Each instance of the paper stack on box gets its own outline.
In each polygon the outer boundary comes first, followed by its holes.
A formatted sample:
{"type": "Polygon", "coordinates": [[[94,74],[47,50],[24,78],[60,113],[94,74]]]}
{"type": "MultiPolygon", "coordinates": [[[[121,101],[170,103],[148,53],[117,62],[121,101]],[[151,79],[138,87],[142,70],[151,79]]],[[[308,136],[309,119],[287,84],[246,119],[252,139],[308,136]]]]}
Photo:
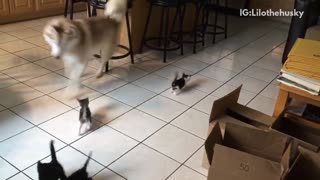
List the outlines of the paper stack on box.
{"type": "Polygon", "coordinates": [[[320,41],[311,40],[303,39],[297,39],[296,43],[289,54],[288,58],[281,70],[281,75],[278,79],[278,81],[289,86],[293,86],[294,87],[310,93],[314,95],[319,95],[320,89],[320,41]]]}

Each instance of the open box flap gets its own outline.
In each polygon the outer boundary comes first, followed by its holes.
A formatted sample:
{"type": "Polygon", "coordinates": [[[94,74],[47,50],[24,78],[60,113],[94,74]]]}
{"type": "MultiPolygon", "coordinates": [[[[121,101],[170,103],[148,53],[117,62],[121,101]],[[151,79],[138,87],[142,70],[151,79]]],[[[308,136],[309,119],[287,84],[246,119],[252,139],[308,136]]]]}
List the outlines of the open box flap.
{"type": "Polygon", "coordinates": [[[215,100],[212,107],[209,121],[211,122],[213,121],[220,116],[224,114],[227,108],[232,107],[236,105],[240,95],[240,90],[241,92],[242,85],[227,95],[219,99],[215,100]]]}
{"type": "Polygon", "coordinates": [[[207,158],[209,162],[209,164],[211,164],[214,152],[213,153],[213,148],[215,144],[219,144],[222,143],[222,135],[221,130],[219,124],[220,123],[216,123],[213,128],[211,132],[205,142],[205,146],[207,158]]]}
{"type": "Polygon", "coordinates": [[[222,116],[227,115],[231,116],[238,120],[251,125],[257,127],[265,129],[269,128],[271,125],[275,120],[275,118],[273,118],[267,115],[247,107],[242,105],[237,102],[239,98],[242,86],[239,86],[238,88],[221,98],[214,101],[211,111],[210,117],[209,121],[210,123],[219,119],[221,119],[222,116]]]}

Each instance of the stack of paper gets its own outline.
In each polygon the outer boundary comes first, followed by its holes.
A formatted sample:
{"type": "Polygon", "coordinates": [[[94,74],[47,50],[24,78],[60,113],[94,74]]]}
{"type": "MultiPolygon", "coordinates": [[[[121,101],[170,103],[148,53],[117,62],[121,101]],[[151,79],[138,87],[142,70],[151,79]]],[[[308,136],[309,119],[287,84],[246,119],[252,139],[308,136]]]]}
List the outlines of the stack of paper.
{"type": "Polygon", "coordinates": [[[296,43],[289,54],[288,58],[286,62],[283,66],[281,70],[281,75],[278,79],[278,81],[284,84],[295,87],[310,93],[314,95],[319,95],[320,89],[320,41],[309,40],[305,39],[297,39],[296,43]]]}

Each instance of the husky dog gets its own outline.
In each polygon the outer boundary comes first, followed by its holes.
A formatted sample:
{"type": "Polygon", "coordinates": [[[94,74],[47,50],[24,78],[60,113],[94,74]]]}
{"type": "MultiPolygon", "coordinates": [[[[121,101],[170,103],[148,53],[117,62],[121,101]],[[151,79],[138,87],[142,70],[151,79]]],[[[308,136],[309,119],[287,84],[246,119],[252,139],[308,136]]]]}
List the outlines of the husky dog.
{"type": "Polygon", "coordinates": [[[121,22],[125,15],[128,7],[128,4],[131,3],[132,0],[109,0],[106,5],[106,9],[105,10],[104,15],[116,21],[121,22]]]}
{"type": "Polygon", "coordinates": [[[178,72],[177,74],[176,72],[175,77],[171,85],[172,91],[173,94],[176,95],[180,92],[181,89],[185,87],[187,81],[189,81],[191,77],[191,75],[186,75],[188,74],[183,73],[181,78],[178,79],[178,72]]]}
{"type": "Polygon", "coordinates": [[[121,27],[121,19],[125,16],[127,5],[127,0],[110,0],[106,5],[105,13],[107,16],[96,17],[81,19],[73,21],[63,18],[54,19],[48,22],[44,29],[43,35],[45,40],[51,47],[51,55],[58,59],[63,59],[66,75],[71,78],[71,83],[67,89],[66,95],[70,98],[76,98],[80,93],[81,86],[80,79],[87,65],[89,60],[95,52],[101,51],[101,63],[95,77],[100,78],[103,74],[104,68],[114,52],[115,52],[119,39],[121,27]]]}
{"type": "Polygon", "coordinates": [[[62,166],[58,161],[57,159],[53,141],[51,141],[50,144],[50,148],[52,161],[49,163],[42,163],[38,160],[37,168],[38,170],[39,180],[91,180],[93,179],[88,177],[87,168],[89,161],[91,158],[92,153],[90,151],[89,156],[84,165],[81,169],[78,170],[68,177],[66,177],[64,170],[62,166]]]}

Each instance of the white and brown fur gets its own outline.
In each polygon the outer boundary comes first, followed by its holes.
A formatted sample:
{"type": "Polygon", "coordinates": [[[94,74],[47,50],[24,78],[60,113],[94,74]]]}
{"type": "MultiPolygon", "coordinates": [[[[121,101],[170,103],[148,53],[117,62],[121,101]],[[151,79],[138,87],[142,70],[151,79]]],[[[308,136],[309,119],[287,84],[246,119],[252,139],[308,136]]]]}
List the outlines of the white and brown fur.
{"type": "Polygon", "coordinates": [[[70,77],[71,81],[64,94],[68,99],[78,99],[80,106],[81,106],[79,118],[80,123],[79,134],[83,134],[91,128],[92,121],[91,120],[91,113],[89,107],[89,100],[86,91],[81,88],[80,79],[88,64],[89,59],[97,52],[101,51],[100,66],[96,74],[97,79],[103,75],[103,70],[114,52],[117,46],[121,28],[122,20],[126,13],[127,9],[127,0],[109,0],[106,5],[105,16],[99,17],[86,18],[73,21],[62,18],[57,18],[48,22],[44,29],[43,35],[46,41],[51,47],[51,54],[58,59],[62,59],[64,63],[66,76],[70,77]]]}
{"type": "Polygon", "coordinates": [[[89,60],[95,52],[101,52],[101,63],[96,75],[97,78],[102,77],[104,69],[107,63],[116,49],[120,34],[122,18],[125,16],[127,5],[127,0],[110,0],[106,5],[105,14],[108,16],[101,16],[81,19],[73,21],[63,18],[54,19],[48,22],[44,29],[43,35],[46,41],[51,47],[51,53],[55,58],[63,60],[66,74],[71,79],[71,83],[66,94],[68,98],[75,98],[80,95],[80,88],[81,86],[80,79],[87,65],[89,60]]]}

